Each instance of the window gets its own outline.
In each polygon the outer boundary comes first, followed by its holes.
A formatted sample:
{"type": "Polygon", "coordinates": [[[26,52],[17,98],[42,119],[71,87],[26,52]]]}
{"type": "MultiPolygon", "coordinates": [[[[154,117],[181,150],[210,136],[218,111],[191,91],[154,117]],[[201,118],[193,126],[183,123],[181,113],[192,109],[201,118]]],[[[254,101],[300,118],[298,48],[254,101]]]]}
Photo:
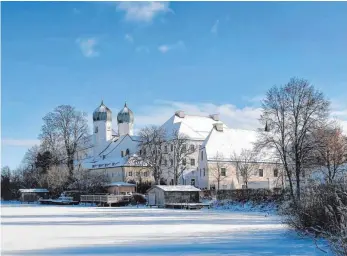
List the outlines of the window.
{"type": "Polygon", "coordinates": [[[182,147],[182,152],[186,152],[186,144],[183,144],[182,147]]]}
{"type": "Polygon", "coordinates": [[[138,177],[140,176],[140,172],[138,170],[136,173],[137,178],[138,177]]]}
{"type": "Polygon", "coordinates": [[[171,178],[170,185],[173,185],[174,184],[174,180],[172,179],[171,178]]]}
{"type": "Polygon", "coordinates": [[[143,155],[146,155],[146,149],[143,149],[143,155]]]}
{"type": "Polygon", "coordinates": [[[170,165],[173,166],[173,161],[174,160],[170,159],[170,165]]]}
{"type": "Polygon", "coordinates": [[[126,150],[126,155],[129,155],[130,153],[129,149],[126,150]]]}
{"type": "Polygon", "coordinates": [[[259,169],[259,177],[263,177],[263,169],[259,169]]]}
{"type": "Polygon", "coordinates": [[[132,171],[129,171],[128,174],[128,176],[132,176],[132,171]]]}
{"type": "Polygon", "coordinates": [[[139,155],[142,155],[142,150],[140,148],[139,155]]]}
{"type": "Polygon", "coordinates": [[[203,176],[205,176],[205,168],[203,168],[203,176]]]}
{"type": "Polygon", "coordinates": [[[274,169],[273,173],[274,171],[274,177],[278,177],[278,169],[274,169]]]}
{"type": "Polygon", "coordinates": [[[171,144],[170,147],[171,153],[173,150],[173,144],[171,144]]]}
{"type": "Polygon", "coordinates": [[[167,145],[165,145],[164,148],[164,152],[167,153],[168,152],[167,145]]]}
{"type": "Polygon", "coordinates": [[[124,151],[121,151],[121,157],[124,157],[124,151]]]}
{"type": "Polygon", "coordinates": [[[164,165],[167,166],[168,162],[167,164],[167,159],[164,160],[164,165]]]}
{"type": "Polygon", "coordinates": [[[195,186],[195,179],[191,179],[191,185],[194,186],[195,186]]]}
{"type": "Polygon", "coordinates": [[[195,159],[190,159],[190,162],[191,166],[195,166],[195,159]]]}
{"type": "Polygon", "coordinates": [[[144,176],[147,177],[148,176],[148,172],[146,172],[148,171],[144,172],[144,176]]]}
{"type": "Polygon", "coordinates": [[[182,160],[182,165],[186,166],[184,165],[186,165],[186,159],[184,157],[182,160]]]}
{"type": "Polygon", "coordinates": [[[94,132],[97,133],[98,133],[98,127],[96,125],[94,132]]]}
{"type": "Polygon", "coordinates": [[[203,160],[203,151],[201,151],[201,160],[203,160]]]}
{"type": "Polygon", "coordinates": [[[193,152],[195,151],[195,147],[192,143],[190,146],[190,151],[193,152]]]}
{"type": "Polygon", "coordinates": [[[221,168],[221,176],[226,176],[226,168],[221,168]]]}

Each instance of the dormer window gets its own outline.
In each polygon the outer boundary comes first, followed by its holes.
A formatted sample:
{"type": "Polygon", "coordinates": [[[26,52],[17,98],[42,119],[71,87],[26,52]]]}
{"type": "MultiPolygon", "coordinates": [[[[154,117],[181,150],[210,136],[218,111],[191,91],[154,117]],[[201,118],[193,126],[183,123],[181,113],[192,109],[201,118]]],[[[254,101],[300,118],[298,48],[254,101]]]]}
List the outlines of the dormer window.
{"type": "Polygon", "coordinates": [[[129,155],[130,153],[129,149],[126,149],[126,155],[129,155]]]}

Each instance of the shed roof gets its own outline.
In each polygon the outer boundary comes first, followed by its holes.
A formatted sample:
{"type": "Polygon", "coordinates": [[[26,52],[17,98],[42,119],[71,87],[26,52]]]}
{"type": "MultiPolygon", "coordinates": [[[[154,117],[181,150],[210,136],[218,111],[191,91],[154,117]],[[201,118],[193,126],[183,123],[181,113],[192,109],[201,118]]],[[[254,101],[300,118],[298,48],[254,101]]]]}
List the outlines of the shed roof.
{"type": "Polygon", "coordinates": [[[41,189],[20,189],[18,190],[22,193],[45,193],[50,192],[46,189],[45,189],[39,188],[41,189]]]}
{"type": "Polygon", "coordinates": [[[154,185],[150,190],[155,187],[160,189],[164,191],[173,191],[177,192],[180,191],[184,192],[189,191],[201,191],[200,189],[195,187],[191,185],[173,185],[175,186],[167,185],[154,185]]]}
{"type": "Polygon", "coordinates": [[[110,187],[114,186],[121,187],[134,187],[137,185],[135,184],[123,182],[114,182],[112,183],[106,184],[105,187],[110,187]]]}

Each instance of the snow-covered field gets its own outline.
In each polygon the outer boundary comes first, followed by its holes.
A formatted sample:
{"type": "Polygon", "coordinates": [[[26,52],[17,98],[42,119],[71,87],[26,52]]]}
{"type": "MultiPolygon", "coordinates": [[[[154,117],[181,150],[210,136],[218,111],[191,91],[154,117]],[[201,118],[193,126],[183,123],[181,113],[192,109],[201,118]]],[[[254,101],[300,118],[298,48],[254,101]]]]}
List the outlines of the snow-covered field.
{"type": "Polygon", "coordinates": [[[18,205],[4,204],[1,208],[2,219],[1,242],[1,255],[240,255],[327,255],[316,248],[313,240],[300,238],[292,231],[280,223],[279,217],[272,215],[265,217],[264,213],[231,212],[230,210],[212,210],[205,209],[196,211],[140,208],[112,208],[60,206],[18,205]]]}

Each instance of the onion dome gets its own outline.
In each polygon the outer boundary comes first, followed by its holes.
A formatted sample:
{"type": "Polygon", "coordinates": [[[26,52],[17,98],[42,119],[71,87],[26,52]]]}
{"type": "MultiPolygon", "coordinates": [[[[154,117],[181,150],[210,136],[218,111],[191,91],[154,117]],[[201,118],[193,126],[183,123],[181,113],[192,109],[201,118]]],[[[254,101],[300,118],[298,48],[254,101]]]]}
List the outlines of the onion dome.
{"type": "Polygon", "coordinates": [[[102,101],[99,107],[95,109],[95,111],[93,113],[93,121],[112,121],[112,112],[109,108],[104,105],[103,101],[102,101]]]}
{"type": "Polygon", "coordinates": [[[124,108],[118,113],[117,118],[117,122],[118,124],[123,123],[133,123],[134,121],[134,116],[132,111],[128,108],[126,103],[125,102],[124,108]]]}

